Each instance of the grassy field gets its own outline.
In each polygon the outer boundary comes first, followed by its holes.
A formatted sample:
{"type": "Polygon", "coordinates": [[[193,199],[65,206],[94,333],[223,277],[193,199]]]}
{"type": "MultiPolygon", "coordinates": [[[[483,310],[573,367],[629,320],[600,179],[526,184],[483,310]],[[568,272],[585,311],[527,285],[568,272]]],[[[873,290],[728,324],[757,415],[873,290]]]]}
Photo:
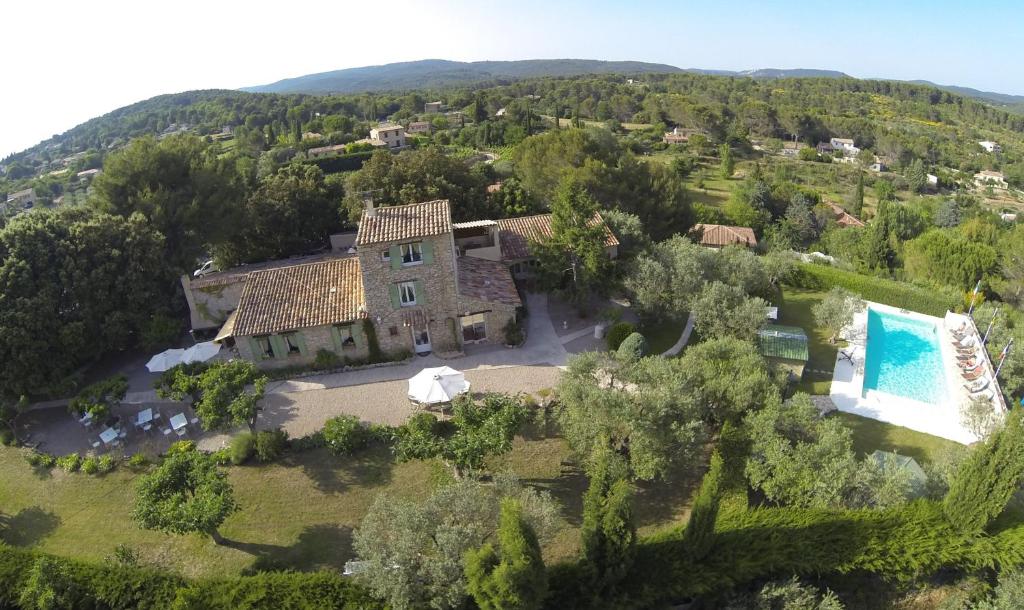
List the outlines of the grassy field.
{"type": "MultiPolygon", "coordinates": [[[[823,292],[786,287],[783,291],[783,298],[780,308],[780,324],[800,327],[807,333],[809,342],[808,346],[809,356],[807,368],[831,372],[834,367],[837,350],[845,345],[844,341],[833,344],[828,343],[829,336],[827,332],[816,326],[811,308],[825,296],[823,292]]],[[[828,393],[828,386],[821,383],[830,384],[830,377],[812,373],[808,371],[805,375],[805,381],[821,391],[814,393],[828,393]]]]}
{"type": "Polygon", "coordinates": [[[920,463],[931,462],[941,450],[951,447],[963,446],[952,441],[872,419],[848,413],[839,412],[835,416],[840,418],[853,432],[854,449],[858,455],[867,455],[876,450],[893,451],[912,457],[920,463]]]}
{"type": "Polygon", "coordinates": [[[643,325],[638,329],[640,333],[644,335],[648,343],[648,354],[660,354],[664,352],[674,345],[679,338],[685,326],[685,322],[681,322],[669,320],[656,322],[643,325]]]}
{"type": "MultiPolygon", "coordinates": [[[[189,576],[238,574],[257,569],[340,569],[351,556],[352,533],[379,492],[398,498],[421,498],[450,476],[438,462],[395,463],[387,449],[376,449],[354,457],[336,457],[322,449],[297,454],[273,465],[230,467],[227,472],[242,510],[229,518],[220,531],[228,541],[223,547],[200,535],[174,536],[139,529],[130,518],[136,474],[124,466],[104,477],[58,471],[36,472],[24,461],[21,450],[0,447],[0,466],[5,482],[0,488],[0,512],[8,522],[6,541],[19,546],[29,546],[62,555],[97,561],[111,554],[118,544],[128,544],[139,552],[143,560],[189,576]]],[[[515,472],[525,483],[546,489],[562,504],[565,527],[545,550],[546,560],[568,557],[578,550],[581,498],[587,482],[580,469],[562,464],[571,458],[564,440],[540,436],[516,439],[513,452],[493,461],[492,470],[515,472]]],[[[642,532],[683,519],[688,513],[690,495],[702,472],[676,472],[670,480],[639,488],[635,512],[642,532]]]]}

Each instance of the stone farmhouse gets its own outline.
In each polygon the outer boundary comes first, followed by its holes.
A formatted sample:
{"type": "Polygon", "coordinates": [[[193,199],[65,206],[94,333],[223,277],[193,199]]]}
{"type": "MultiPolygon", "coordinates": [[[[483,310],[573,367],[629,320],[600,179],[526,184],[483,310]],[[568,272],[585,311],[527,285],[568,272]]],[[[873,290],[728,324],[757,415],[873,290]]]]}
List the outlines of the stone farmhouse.
{"type": "MultiPolygon", "coordinates": [[[[394,356],[405,353],[458,353],[469,343],[504,343],[504,329],[514,319],[521,300],[512,275],[529,276],[529,241],[550,234],[550,215],[495,221],[452,222],[448,200],[376,208],[369,203],[362,216],[353,246],[331,254],[243,266],[197,278],[181,277],[190,308],[193,330],[218,330],[215,340],[235,350],[238,356],[268,367],[312,364],[321,350],[350,361],[362,361],[371,356],[371,343],[376,343],[382,354],[394,356]]],[[[606,253],[616,257],[618,241],[607,227],[606,253]]],[[[604,224],[599,215],[592,222],[604,224]]]]}

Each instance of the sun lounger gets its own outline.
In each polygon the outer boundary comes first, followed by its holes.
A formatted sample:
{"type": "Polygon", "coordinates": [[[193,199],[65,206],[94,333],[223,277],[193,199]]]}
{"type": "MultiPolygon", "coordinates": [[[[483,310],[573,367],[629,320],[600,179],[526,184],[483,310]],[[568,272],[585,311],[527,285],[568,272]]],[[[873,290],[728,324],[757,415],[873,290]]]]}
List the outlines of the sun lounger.
{"type": "Polygon", "coordinates": [[[973,381],[979,378],[984,374],[984,370],[979,368],[972,371],[964,372],[961,373],[963,378],[969,381],[973,381]]]}
{"type": "Polygon", "coordinates": [[[971,370],[975,369],[978,365],[977,361],[973,360],[963,361],[965,362],[959,362],[958,365],[962,370],[971,370]]]}
{"type": "Polygon", "coordinates": [[[988,377],[984,377],[972,383],[967,384],[963,384],[963,387],[969,391],[967,392],[974,394],[982,391],[989,386],[990,380],[988,377]]]}

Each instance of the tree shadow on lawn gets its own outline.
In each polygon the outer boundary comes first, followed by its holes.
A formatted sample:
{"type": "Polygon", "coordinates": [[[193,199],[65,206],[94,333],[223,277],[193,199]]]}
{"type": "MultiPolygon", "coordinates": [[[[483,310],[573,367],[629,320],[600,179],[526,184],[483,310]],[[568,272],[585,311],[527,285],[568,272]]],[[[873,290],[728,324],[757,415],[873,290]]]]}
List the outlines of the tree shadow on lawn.
{"type": "Polygon", "coordinates": [[[13,546],[27,547],[34,545],[53,532],[61,523],[60,517],[37,506],[22,509],[15,516],[0,515],[0,539],[13,546]]]}
{"type": "Polygon", "coordinates": [[[384,486],[390,483],[396,462],[394,457],[387,447],[374,445],[353,455],[345,456],[336,456],[326,449],[317,449],[295,454],[283,461],[285,466],[301,468],[319,490],[329,494],[345,493],[352,486],[372,488],[384,486]]]}
{"type": "Polygon", "coordinates": [[[318,524],[305,527],[295,543],[289,546],[238,541],[225,538],[222,542],[222,546],[239,550],[254,556],[256,561],[243,572],[250,575],[256,572],[290,570],[313,571],[327,567],[342,570],[346,561],[353,557],[352,545],[353,531],[351,527],[334,524],[318,524]]]}

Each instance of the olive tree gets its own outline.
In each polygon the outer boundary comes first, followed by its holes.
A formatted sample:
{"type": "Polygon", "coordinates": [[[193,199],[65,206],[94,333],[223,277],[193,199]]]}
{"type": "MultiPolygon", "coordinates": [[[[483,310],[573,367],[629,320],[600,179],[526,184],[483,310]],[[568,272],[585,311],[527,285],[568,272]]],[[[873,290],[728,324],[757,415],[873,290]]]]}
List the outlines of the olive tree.
{"type": "Polygon", "coordinates": [[[812,306],[812,311],[816,324],[826,329],[830,333],[829,342],[834,344],[840,332],[852,323],[854,315],[865,308],[865,303],[859,296],[839,287],[833,287],[820,302],[812,306]]]}
{"type": "Polygon", "coordinates": [[[142,528],[177,534],[200,533],[210,535],[218,545],[223,541],[217,529],[229,515],[238,510],[231,486],[226,479],[226,475],[218,469],[212,457],[196,450],[192,443],[178,443],[173,446],[165,459],[154,471],[141,477],[138,484],[132,516],[142,528]]]}
{"type": "Polygon", "coordinates": [[[423,501],[394,498],[385,494],[378,495],[354,535],[353,550],[365,567],[359,577],[375,595],[385,600],[393,609],[434,608],[441,610],[464,607],[467,598],[464,559],[467,552],[479,548],[492,539],[498,529],[502,501],[509,498],[519,504],[523,521],[531,528],[540,543],[550,542],[560,526],[559,508],[548,493],[521,486],[515,478],[500,474],[490,485],[465,478],[439,488],[423,501]]]}

